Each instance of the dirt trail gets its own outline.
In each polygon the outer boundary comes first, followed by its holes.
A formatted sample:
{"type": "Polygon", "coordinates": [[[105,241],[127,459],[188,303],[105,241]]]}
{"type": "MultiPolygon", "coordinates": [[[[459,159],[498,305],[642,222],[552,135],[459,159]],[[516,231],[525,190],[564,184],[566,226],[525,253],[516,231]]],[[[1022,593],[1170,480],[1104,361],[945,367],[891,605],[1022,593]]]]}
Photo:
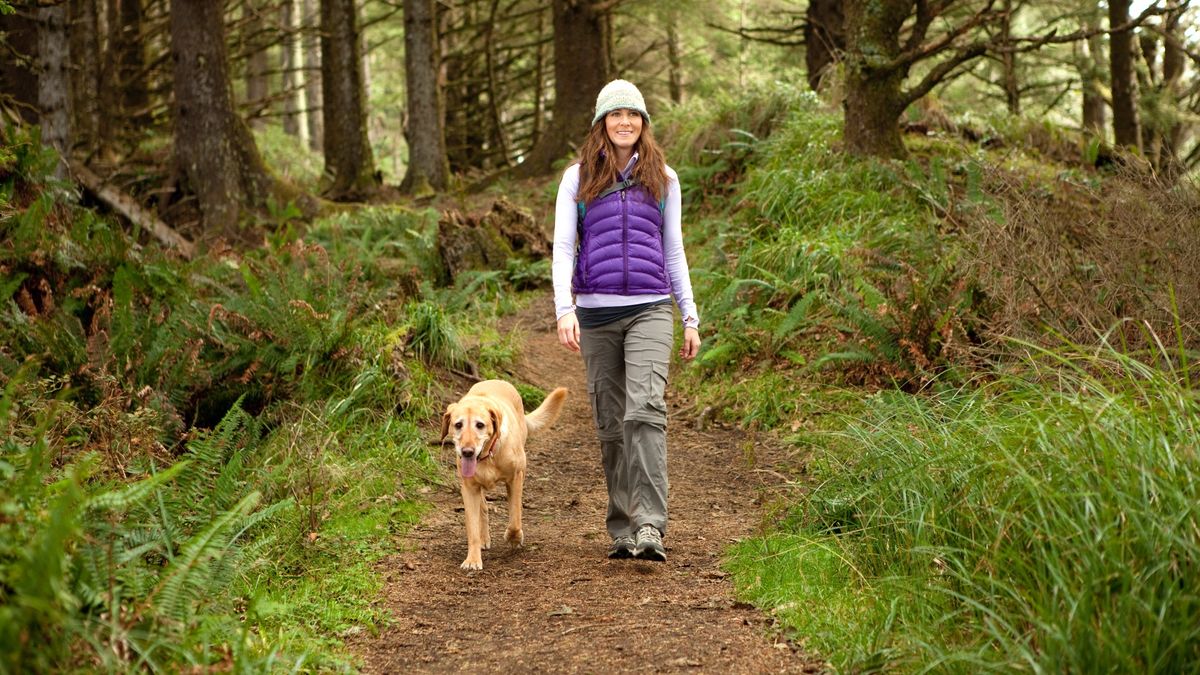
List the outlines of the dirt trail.
{"type": "Polygon", "coordinates": [[[605,559],[608,539],[604,526],[605,487],[580,358],[557,345],[547,297],[510,320],[528,338],[518,376],[539,387],[569,386],[571,393],[559,422],[529,441],[524,520],[526,547],[510,552],[502,537],[507,515],[502,486],[490,493],[493,549],[484,552],[484,570],[470,574],[458,568],[466,549],[462,509],[450,450],[442,452],[447,484],[431,495],[432,509],[408,537],[402,551],[384,561],[387,583],[381,601],[396,619],[377,636],[354,644],[370,672],[571,672],[676,671],[744,673],[812,671],[820,666],[789,643],[769,636],[769,619],[752,607],[734,601],[732,585],[718,566],[722,549],[735,538],[748,535],[760,521],[759,502],[777,479],[754,468],[771,468],[782,453],[758,443],[754,447],[755,466],[748,465],[745,434],[720,428],[701,432],[673,417],[668,429],[670,500],[667,563],[605,559]]]}

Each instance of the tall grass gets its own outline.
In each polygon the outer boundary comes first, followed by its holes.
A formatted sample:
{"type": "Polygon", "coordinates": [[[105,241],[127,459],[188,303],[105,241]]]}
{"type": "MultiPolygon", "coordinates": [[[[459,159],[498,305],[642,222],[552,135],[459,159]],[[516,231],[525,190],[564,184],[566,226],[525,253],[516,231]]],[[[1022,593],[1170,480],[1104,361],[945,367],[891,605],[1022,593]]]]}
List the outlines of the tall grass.
{"type": "Polygon", "coordinates": [[[742,545],[734,560],[739,582],[749,596],[770,605],[796,601],[769,580],[783,568],[833,597],[826,605],[808,606],[806,616],[784,615],[840,667],[852,670],[888,662],[918,670],[1030,670],[1036,672],[1191,672],[1200,667],[1200,459],[1197,455],[1200,405],[1181,372],[1159,370],[1112,350],[1087,353],[1073,349],[1058,353],[1036,352],[1021,369],[979,389],[954,391],[923,398],[889,391],[876,396],[815,468],[819,482],[795,518],[793,533],[742,545]]]}

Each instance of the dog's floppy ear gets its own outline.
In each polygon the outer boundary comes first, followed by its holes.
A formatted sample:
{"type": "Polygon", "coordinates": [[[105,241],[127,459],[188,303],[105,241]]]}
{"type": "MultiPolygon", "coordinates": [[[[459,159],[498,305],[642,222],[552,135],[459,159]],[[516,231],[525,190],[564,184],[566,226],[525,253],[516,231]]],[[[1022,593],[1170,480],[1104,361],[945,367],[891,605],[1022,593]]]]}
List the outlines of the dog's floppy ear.
{"type": "Polygon", "coordinates": [[[445,442],[444,441],[449,432],[449,428],[451,417],[450,409],[448,408],[446,412],[444,413],[442,418],[441,437],[441,441],[445,442]]]}
{"type": "Polygon", "coordinates": [[[497,411],[493,408],[489,408],[488,410],[493,426],[492,433],[487,442],[485,456],[490,456],[494,450],[495,446],[499,439],[500,433],[501,417],[497,411]]]}

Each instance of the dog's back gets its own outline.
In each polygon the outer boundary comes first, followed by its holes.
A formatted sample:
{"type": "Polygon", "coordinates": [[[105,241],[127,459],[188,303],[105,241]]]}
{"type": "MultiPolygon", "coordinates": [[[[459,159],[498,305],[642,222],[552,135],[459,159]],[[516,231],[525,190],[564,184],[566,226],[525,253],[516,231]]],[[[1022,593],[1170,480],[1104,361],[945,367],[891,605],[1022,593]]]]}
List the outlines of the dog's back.
{"type": "Polygon", "coordinates": [[[481,396],[504,401],[516,412],[524,413],[528,433],[532,434],[553,424],[559,416],[569,390],[563,386],[553,390],[534,411],[525,414],[520,394],[514,386],[507,381],[494,379],[478,382],[468,390],[467,396],[481,396]]]}

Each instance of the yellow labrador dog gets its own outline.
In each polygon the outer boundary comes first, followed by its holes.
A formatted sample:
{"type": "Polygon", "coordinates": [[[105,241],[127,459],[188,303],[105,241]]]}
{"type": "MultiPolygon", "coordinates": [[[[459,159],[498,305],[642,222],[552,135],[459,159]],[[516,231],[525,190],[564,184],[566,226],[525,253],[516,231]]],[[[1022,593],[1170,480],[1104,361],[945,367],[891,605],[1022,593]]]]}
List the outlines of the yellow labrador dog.
{"type": "Polygon", "coordinates": [[[525,443],[529,435],[549,426],[559,417],[568,389],[560,387],[551,392],[535,411],[525,414],[520,394],[510,383],[499,380],[488,380],[477,383],[458,401],[449,405],[442,418],[442,441],[449,435],[454,443],[465,510],[468,552],[460,567],[469,570],[482,570],[481,549],[490,548],[490,535],[485,492],[499,482],[507,484],[509,524],[504,537],[513,548],[523,545],[521,514],[522,490],[526,467],[525,443]]]}

